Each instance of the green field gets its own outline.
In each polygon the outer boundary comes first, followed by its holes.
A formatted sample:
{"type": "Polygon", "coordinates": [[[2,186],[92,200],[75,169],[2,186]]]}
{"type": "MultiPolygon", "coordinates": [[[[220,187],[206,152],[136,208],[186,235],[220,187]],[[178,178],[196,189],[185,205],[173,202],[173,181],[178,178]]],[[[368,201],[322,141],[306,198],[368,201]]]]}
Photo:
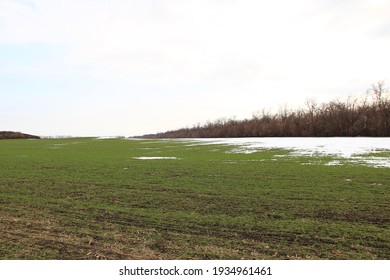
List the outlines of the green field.
{"type": "Polygon", "coordinates": [[[265,150],[250,154],[230,153],[232,146],[216,145],[191,145],[185,141],[106,139],[80,138],[76,139],[0,140],[0,259],[390,259],[390,173],[388,168],[376,168],[355,164],[325,166],[335,158],[327,157],[316,158],[285,156],[289,151],[277,150],[265,150]],[[176,157],[177,159],[142,160],[136,157],[176,157]],[[307,164],[314,161],[318,164],[307,164]]]}

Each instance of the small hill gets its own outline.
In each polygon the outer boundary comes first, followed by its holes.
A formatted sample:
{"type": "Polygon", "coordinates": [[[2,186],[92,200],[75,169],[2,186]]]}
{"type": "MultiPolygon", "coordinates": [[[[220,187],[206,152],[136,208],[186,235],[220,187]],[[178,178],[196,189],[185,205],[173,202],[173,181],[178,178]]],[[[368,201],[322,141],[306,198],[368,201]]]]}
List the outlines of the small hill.
{"type": "Polygon", "coordinates": [[[0,140],[3,139],[40,139],[40,137],[38,136],[27,134],[22,133],[20,132],[4,131],[0,131],[0,140]]]}

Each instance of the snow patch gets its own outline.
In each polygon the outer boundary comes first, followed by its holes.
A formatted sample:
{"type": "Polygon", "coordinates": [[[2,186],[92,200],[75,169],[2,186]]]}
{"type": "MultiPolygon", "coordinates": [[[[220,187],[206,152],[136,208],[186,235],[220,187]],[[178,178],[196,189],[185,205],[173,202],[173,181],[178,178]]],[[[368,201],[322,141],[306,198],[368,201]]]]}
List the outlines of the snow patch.
{"type": "Polygon", "coordinates": [[[174,157],[148,157],[144,156],[142,157],[133,157],[134,159],[145,160],[154,160],[167,159],[174,160],[172,159],[176,160],[180,158],[174,157]]]}
{"type": "Polygon", "coordinates": [[[381,167],[390,168],[390,158],[386,157],[364,157],[361,155],[372,154],[390,150],[390,138],[380,137],[371,138],[367,137],[336,137],[326,138],[320,137],[316,138],[310,137],[271,137],[273,138],[266,137],[264,138],[209,138],[183,139],[183,140],[191,142],[191,146],[210,144],[216,144],[235,145],[229,153],[239,153],[248,154],[267,149],[275,149],[279,148],[291,151],[289,156],[333,156],[342,159],[346,161],[335,160],[325,164],[331,166],[343,165],[345,163],[354,163],[377,167],[381,167]]]}
{"type": "Polygon", "coordinates": [[[329,162],[324,165],[331,166],[337,166],[344,165],[340,162],[342,161],[336,160],[329,162]]]}

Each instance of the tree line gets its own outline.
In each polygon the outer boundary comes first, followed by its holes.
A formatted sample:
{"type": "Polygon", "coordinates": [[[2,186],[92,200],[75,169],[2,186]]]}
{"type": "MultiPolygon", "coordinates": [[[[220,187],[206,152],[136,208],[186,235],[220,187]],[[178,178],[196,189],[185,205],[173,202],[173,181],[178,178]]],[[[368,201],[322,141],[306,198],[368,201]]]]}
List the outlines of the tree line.
{"type": "Polygon", "coordinates": [[[354,137],[358,136],[377,137],[386,137],[390,136],[390,103],[389,92],[384,89],[384,82],[379,82],[370,87],[364,95],[358,98],[349,97],[348,99],[343,101],[339,100],[332,101],[327,103],[319,104],[311,100],[307,100],[304,108],[296,110],[291,110],[286,108],[280,109],[278,113],[271,113],[264,110],[259,113],[253,115],[251,119],[237,120],[224,118],[211,122],[210,121],[203,125],[198,124],[190,128],[186,128],[154,134],[144,135],[143,138],[212,138],[235,137],[354,137]]]}
{"type": "Polygon", "coordinates": [[[40,137],[38,136],[28,134],[20,133],[22,132],[4,131],[0,131],[0,140],[3,139],[40,139],[40,137]]]}

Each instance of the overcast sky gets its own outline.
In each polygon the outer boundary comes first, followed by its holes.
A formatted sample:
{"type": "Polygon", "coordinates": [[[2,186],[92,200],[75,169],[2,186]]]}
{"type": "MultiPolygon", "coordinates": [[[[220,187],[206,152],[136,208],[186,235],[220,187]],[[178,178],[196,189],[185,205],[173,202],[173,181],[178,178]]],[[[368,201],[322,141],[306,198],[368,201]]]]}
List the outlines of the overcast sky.
{"type": "Polygon", "coordinates": [[[0,130],[10,130],[42,135],[75,135],[79,136],[118,135],[129,136],[175,129],[223,117],[250,118],[257,110],[303,106],[307,98],[313,98],[319,103],[354,94],[362,95],[371,84],[380,81],[390,84],[390,1],[382,0],[187,0],[0,0],[0,130]]]}

